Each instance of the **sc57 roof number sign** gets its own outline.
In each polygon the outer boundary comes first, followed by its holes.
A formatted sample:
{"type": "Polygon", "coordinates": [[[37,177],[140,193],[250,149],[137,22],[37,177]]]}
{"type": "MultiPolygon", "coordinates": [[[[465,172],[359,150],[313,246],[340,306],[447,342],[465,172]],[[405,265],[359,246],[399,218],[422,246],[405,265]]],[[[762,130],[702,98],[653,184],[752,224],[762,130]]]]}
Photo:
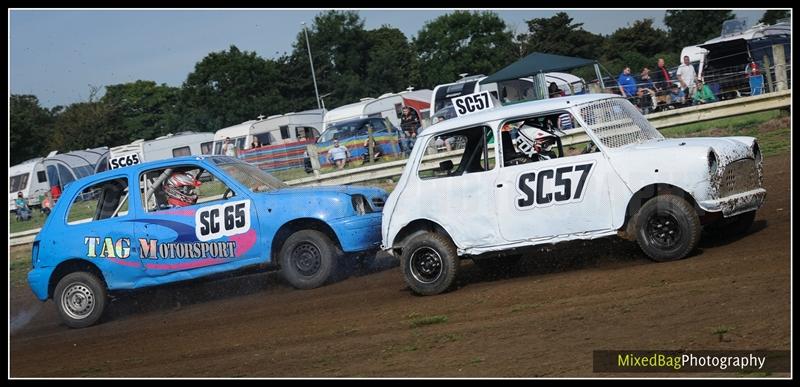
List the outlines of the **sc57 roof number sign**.
{"type": "Polygon", "coordinates": [[[485,110],[492,109],[493,107],[492,99],[488,91],[484,91],[467,95],[451,99],[456,113],[459,117],[485,110]]]}
{"type": "Polygon", "coordinates": [[[109,165],[110,169],[115,169],[129,166],[139,164],[143,162],[140,153],[131,153],[114,157],[109,159],[109,165]]]}

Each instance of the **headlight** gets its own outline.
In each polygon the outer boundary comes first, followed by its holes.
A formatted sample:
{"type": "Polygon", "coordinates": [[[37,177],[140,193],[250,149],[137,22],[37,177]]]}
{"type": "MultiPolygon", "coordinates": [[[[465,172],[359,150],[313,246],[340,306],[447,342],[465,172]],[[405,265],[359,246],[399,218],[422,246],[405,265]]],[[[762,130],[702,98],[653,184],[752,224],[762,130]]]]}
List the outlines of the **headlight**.
{"type": "Polygon", "coordinates": [[[708,160],[709,172],[712,176],[717,174],[718,164],[718,160],[716,155],[714,151],[712,149],[708,154],[708,160]]]}
{"type": "Polygon", "coordinates": [[[763,156],[761,152],[759,144],[754,140],[752,147],[752,151],[754,158],[755,162],[760,164],[763,160],[763,156]]]}
{"type": "Polygon", "coordinates": [[[366,198],[362,195],[358,194],[352,196],[352,204],[355,211],[358,215],[363,215],[367,213],[369,208],[366,202],[366,198]]]}

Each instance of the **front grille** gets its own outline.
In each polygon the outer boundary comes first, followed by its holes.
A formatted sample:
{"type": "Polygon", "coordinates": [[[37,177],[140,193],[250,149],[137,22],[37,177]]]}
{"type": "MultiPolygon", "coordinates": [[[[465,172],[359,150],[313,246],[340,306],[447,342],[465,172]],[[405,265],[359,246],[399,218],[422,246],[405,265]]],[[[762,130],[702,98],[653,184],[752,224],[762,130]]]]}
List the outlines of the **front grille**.
{"type": "Polygon", "coordinates": [[[379,197],[376,197],[371,199],[373,207],[377,209],[380,209],[384,207],[385,201],[384,199],[379,197]]]}
{"type": "Polygon", "coordinates": [[[725,197],[759,188],[759,180],[755,160],[748,158],[732,162],[725,167],[720,184],[720,197],[725,197]]]}

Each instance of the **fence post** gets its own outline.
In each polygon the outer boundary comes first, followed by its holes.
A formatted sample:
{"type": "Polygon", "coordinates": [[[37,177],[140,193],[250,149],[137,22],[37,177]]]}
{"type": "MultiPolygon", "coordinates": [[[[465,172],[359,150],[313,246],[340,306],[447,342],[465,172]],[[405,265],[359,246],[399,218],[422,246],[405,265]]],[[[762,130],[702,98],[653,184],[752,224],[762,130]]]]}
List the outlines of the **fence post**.
{"type": "Polygon", "coordinates": [[[787,83],[786,62],[785,57],[784,48],[782,44],[777,44],[772,46],[773,53],[773,57],[775,61],[775,69],[776,87],[777,91],[787,90],[788,86],[787,83]]]}
{"type": "Polygon", "coordinates": [[[307,153],[309,157],[312,167],[315,178],[318,178],[320,174],[320,165],[316,146],[313,144],[307,144],[307,153]]]}
{"type": "Polygon", "coordinates": [[[368,153],[369,161],[370,163],[374,163],[374,141],[373,134],[372,125],[368,125],[367,130],[368,128],[368,137],[367,141],[368,147],[368,153]]]}
{"type": "Polygon", "coordinates": [[[772,76],[770,63],[768,55],[764,54],[763,61],[764,65],[763,65],[766,78],[766,82],[767,92],[773,92],[774,90],[772,79],[772,76]]]}

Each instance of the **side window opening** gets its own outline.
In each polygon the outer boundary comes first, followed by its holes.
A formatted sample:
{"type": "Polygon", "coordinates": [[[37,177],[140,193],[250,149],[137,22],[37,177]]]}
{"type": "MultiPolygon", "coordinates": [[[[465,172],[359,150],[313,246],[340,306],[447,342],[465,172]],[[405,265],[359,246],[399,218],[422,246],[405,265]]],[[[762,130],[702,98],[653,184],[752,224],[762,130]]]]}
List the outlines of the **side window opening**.
{"type": "Polygon", "coordinates": [[[172,149],[173,158],[174,157],[187,156],[191,155],[191,151],[189,146],[183,146],[185,147],[181,147],[172,149]]]}
{"type": "Polygon", "coordinates": [[[235,196],[235,192],[210,172],[198,166],[185,166],[181,167],[163,168],[143,172],[140,176],[140,188],[142,195],[143,207],[145,211],[150,212],[173,209],[218,200],[226,200],[235,196]]]}
{"type": "Polygon", "coordinates": [[[71,225],[82,223],[89,221],[96,221],[127,215],[128,181],[125,177],[111,180],[101,182],[86,188],[78,195],[70,207],[67,218],[67,223],[71,225]]]}
{"type": "Polygon", "coordinates": [[[563,144],[562,137],[568,134],[564,131],[574,133],[583,131],[578,122],[568,111],[556,111],[529,117],[510,120],[503,123],[500,129],[502,160],[504,166],[511,166],[552,159],[572,156],[600,151],[590,139],[588,143],[572,144],[563,144]]]}
{"type": "Polygon", "coordinates": [[[494,169],[494,152],[489,149],[494,147],[494,137],[490,128],[485,126],[478,126],[432,137],[427,144],[427,154],[438,153],[450,153],[451,157],[439,163],[438,167],[429,166],[421,164],[418,175],[423,180],[455,176],[472,173],[479,173],[494,169]]]}

